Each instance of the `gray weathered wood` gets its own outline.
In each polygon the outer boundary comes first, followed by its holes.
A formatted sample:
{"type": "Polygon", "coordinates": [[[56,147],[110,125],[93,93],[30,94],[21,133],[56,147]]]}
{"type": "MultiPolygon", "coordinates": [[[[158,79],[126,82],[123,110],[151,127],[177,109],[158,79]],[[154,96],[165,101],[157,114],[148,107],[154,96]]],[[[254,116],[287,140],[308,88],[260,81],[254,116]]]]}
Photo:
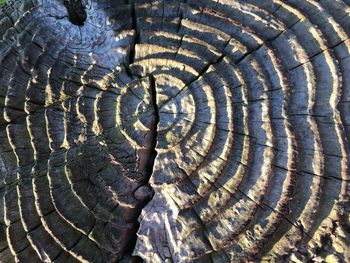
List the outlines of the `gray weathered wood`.
{"type": "Polygon", "coordinates": [[[0,262],[135,262],[140,259],[146,262],[350,262],[350,21],[348,0],[202,0],[115,0],[9,0],[0,11],[0,262]]]}

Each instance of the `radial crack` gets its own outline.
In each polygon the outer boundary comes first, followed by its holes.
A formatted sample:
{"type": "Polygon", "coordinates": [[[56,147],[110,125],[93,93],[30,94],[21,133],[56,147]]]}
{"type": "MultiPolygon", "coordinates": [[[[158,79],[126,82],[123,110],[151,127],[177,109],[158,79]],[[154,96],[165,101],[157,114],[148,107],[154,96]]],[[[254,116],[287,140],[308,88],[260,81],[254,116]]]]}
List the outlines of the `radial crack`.
{"type": "MultiPolygon", "coordinates": [[[[146,152],[148,152],[145,170],[145,182],[135,192],[135,198],[146,201],[142,205],[142,209],[152,200],[154,193],[153,189],[151,187],[148,183],[153,173],[154,165],[157,154],[156,148],[157,144],[158,130],[157,132],[159,120],[159,111],[157,103],[156,92],[156,87],[155,80],[153,76],[149,76],[149,84],[151,100],[150,103],[152,104],[154,113],[154,119],[150,128],[149,136],[145,139],[150,141],[146,144],[150,145],[146,152]]],[[[142,262],[141,258],[134,256],[133,258],[134,262],[142,262]]],[[[133,249],[133,251],[135,247],[135,243],[133,249]]],[[[137,237],[135,237],[136,242],[137,237]]]]}

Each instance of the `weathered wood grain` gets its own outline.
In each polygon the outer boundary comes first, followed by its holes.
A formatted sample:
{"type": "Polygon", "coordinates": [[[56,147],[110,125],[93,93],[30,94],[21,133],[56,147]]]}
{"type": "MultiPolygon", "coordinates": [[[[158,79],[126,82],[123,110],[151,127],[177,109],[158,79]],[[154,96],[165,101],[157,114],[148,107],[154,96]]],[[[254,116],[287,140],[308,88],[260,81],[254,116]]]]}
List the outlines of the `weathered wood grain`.
{"type": "Polygon", "coordinates": [[[0,262],[135,262],[141,259],[146,262],[350,262],[350,21],[348,0],[262,0],[132,0],[128,1],[88,0],[9,0],[0,11],[0,262]]]}

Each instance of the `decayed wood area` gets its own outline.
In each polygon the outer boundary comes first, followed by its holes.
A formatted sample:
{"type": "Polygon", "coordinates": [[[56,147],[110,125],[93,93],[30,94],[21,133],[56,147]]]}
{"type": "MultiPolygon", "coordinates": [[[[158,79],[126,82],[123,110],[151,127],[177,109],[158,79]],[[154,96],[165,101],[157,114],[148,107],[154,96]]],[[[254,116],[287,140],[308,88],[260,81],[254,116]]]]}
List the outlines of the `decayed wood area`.
{"type": "Polygon", "coordinates": [[[350,39],[350,0],[344,0],[92,0],[9,0],[0,11],[0,262],[197,262],[350,262],[350,39]]]}

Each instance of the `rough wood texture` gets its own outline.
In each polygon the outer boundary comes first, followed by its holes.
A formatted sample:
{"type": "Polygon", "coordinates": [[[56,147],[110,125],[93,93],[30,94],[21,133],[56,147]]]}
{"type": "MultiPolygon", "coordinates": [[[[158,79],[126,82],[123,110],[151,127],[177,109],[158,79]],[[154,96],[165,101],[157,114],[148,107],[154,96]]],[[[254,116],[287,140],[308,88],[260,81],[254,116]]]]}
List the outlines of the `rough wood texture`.
{"type": "Polygon", "coordinates": [[[131,262],[136,255],[149,262],[350,262],[350,0],[190,0],[186,1],[164,0],[10,0],[0,11],[0,199],[0,262],[131,262]]]}

